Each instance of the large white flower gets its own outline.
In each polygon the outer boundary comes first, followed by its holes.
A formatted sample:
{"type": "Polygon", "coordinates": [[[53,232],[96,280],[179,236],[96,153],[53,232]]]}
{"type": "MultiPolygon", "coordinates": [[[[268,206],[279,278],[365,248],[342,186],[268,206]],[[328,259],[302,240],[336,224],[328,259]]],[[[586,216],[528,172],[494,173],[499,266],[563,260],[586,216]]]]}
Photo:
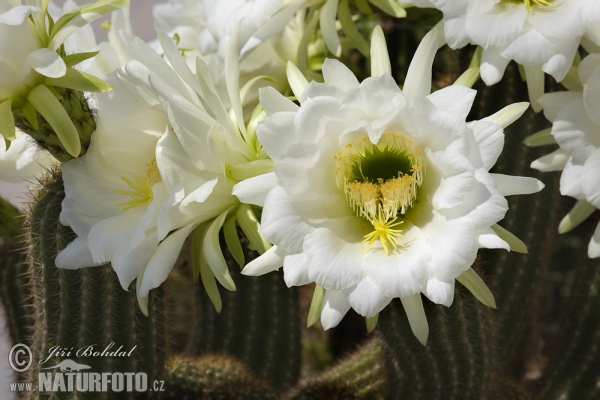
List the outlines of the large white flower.
{"type": "MultiPolygon", "coordinates": [[[[57,256],[56,265],[63,268],[79,268],[111,262],[125,290],[136,277],[139,286],[148,262],[166,263],[161,248],[169,245],[170,241],[163,240],[171,230],[172,220],[166,213],[167,193],[157,166],[156,155],[157,142],[167,129],[168,119],[150,83],[151,76],[156,75],[172,86],[185,88],[184,84],[162,58],[139,39],[120,31],[120,51],[127,52],[128,63],[106,76],[106,80],[116,89],[112,92],[100,94],[94,97],[97,108],[97,128],[92,138],[92,143],[85,156],[65,163],[62,168],[66,195],[62,205],[61,223],[71,227],[78,237],[57,256]]],[[[144,308],[146,299],[140,297],[140,303],[144,308]]]]}
{"type": "Polygon", "coordinates": [[[543,92],[543,74],[540,69],[549,74],[559,81],[564,78],[572,64],[583,35],[588,35],[587,39],[600,44],[598,37],[587,33],[591,26],[600,23],[600,3],[593,0],[408,0],[405,2],[424,7],[435,7],[443,12],[445,38],[450,47],[456,49],[470,43],[482,46],[481,77],[487,85],[495,84],[501,79],[510,60],[514,60],[525,67],[532,105],[537,112],[540,108],[536,101],[543,92]]]}
{"type": "MultiPolygon", "coordinates": [[[[581,86],[576,90],[546,94],[539,99],[544,108],[544,114],[553,124],[551,130],[543,131],[528,139],[525,143],[534,144],[558,143],[559,149],[533,162],[531,167],[543,171],[553,171],[562,170],[560,189],[562,195],[574,197],[578,200],[575,206],[561,222],[559,226],[559,232],[564,233],[574,228],[600,206],[600,117],[598,113],[600,102],[600,55],[594,54],[585,58],[578,67],[578,74],[581,86]]],[[[592,258],[600,257],[600,224],[596,230],[589,244],[588,255],[592,258]]]]}
{"type": "Polygon", "coordinates": [[[479,248],[510,248],[508,241],[516,244],[515,238],[495,224],[504,217],[508,205],[504,196],[537,192],[544,186],[536,179],[488,173],[503,148],[503,128],[520,116],[528,104],[517,104],[481,121],[464,122],[477,92],[464,86],[455,85],[430,94],[432,61],[437,48],[437,34],[435,30],[428,34],[419,47],[411,65],[402,91],[390,75],[390,65],[381,29],[376,27],[371,48],[373,76],[360,83],[349,69],[336,60],[327,60],[323,67],[325,83],[308,82],[291,65],[287,75],[301,106],[295,104],[271,89],[263,89],[260,100],[268,115],[258,129],[259,139],[274,162],[274,172],[239,183],[233,191],[241,200],[264,206],[261,233],[275,245],[265,254],[245,267],[243,274],[258,275],[283,267],[285,282],[291,286],[314,282],[326,290],[322,306],[321,322],[326,329],[337,325],[350,306],[366,318],[374,318],[394,298],[401,298],[414,333],[422,343],[426,341],[428,330],[421,300],[421,292],[434,302],[449,306],[453,300],[455,279],[459,279],[485,304],[494,305],[493,296],[471,268],[479,248]]]}

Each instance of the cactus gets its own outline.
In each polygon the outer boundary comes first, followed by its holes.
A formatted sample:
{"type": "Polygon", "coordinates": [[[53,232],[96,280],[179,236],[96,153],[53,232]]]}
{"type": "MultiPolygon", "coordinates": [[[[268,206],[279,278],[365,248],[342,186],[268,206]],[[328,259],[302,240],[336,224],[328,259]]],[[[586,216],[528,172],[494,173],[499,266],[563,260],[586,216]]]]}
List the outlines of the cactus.
{"type": "MultiPolygon", "coordinates": [[[[297,382],[300,370],[300,321],[297,290],[286,286],[280,273],[274,273],[258,278],[241,275],[240,268],[228,251],[224,248],[232,278],[236,283],[237,291],[233,292],[226,291],[222,292],[223,306],[221,313],[217,313],[203,288],[197,284],[195,292],[196,300],[196,327],[193,335],[194,341],[191,345],[190,354],[197,355],[216,353],[228,354],[236,357],[248,365],[253,372],[267,380],[276,390],[280,391],[297,382]]],[[[247,240],[243,239],[246,261],[256,257],[258,253],[248,250],[247,240]]]]}
{"type": "MultiPolygon", "coordinates": [[[[81,151],[80,156],[85,155],[90,143],[92,134],[96,130],[96,125],[92,111],[83,92],[75,90],[54,87],[55,92],[60,96],[59,101],[71,118],[78,132],[81,143],[81,151]]],[[[31,136],[43,148],[49,151],[55,158],[61,162],[65,162],[74,158],[66,150],[58,138],[50,124],[40,115],[36,113],[35,117],[37,126],[32,125],[31,121],[21,113],[15,114],[15,123],[17,128],[31,136]]]]}
{"type": "Polygon", "coordinates": [[[0,299],[4,308],[10,337],[13,343],[28,343],[30,333],[28,328],[32,325],[31,308],[31,298],[28,289],[26,271],[27,273],[26,255],[23,251],[24,246],[22,226],[24,219],[20,212],[4,199],[0,198],[0,256],[0,299]]]}
{"type": "Polygon", "coordinates": [[[447,399],[470,398],[482,398],[488,388],[489,380],[494,370],[495,355],[494,340],[492,329],[493,324],[489,308],[483,305],[464,288],[457,285],[454,301],[450,309],[424,300],[425,311],[430,325],[430,333],[427,346],[422,346],[413,335],[403,308],[399,301],[395,300],[380,314],[379,327],[387,344],[392,350],[403,376],[397,383],[398,387],[394,392],[403,399],[424,399],[443,398],[447,399]]]}
{"type": "Polygon", "coordinates": [[[331,368],[315,377],[304,380],[285,396],[291,400],[340,398],[349,399],[373,399],[390,398],[392,394],[391,388],[396,377],[399,372],[393,361],[387,354],[391,351],[380,337],[376,336],[368,341],[355,352],[331,368]]]}
{"type": "Polygon", "coordinates": [[[226,400],[232,399],[257,400],[273,400],[277,398],[271,388],[263,381],[252,374],[246,366],[234,358],[222,355],[209,355],[201,357],[176,356],[169,359],[165,368],[166,388],[165,398],[176,399],[203,399],[226,400]]]}
{"type": "MultiPolygon", "coordinates": [[[[600,307],[600,262],[587,259],[583,242],[578,245],[566,249],[568,257],[575,261],[571,265],[555,265],[555,273],[564,272],[560,275],[564,293],[559,300],[565,304],[564,311],[558,318],[559,332],[548,345],[547,355],[550,359],[539,385],[538,399],[594,399],[600,397],[600,322],[598,318],[600,307]],[[565,272],[572,272],[574,283],[566,290],[568,280],[565,272]]],[[[581,229],[584,235],[591,235],[598,221],[586,221],[581,229]]]]}
{"type": "MultiPolygon", "coordinates": [[[[55,366],[63,359],[74,359],[79,363],[87,365],[95,372],[146,372],[149,383],[162,377],[167,348],[167,339],[164,290],[159,288],[152,293],[149,304],[149,317],[145,317],[140,311],[134,290],[124,291],[110,265],[72,270],[57,269],[54,264],[55,256],[76,236],[70,229],[60,224],[58,220],[64,192],[60,173],[53,171],[35,197],[36,202],[31,206],[27,220],[31,287],[35,320],[32,348],[35,361],[29,371],[29,380],[37,387],[39,374],[45,368],[55,366]],[[120,346],[130,355],[123,357],[78,357],[76,350],[93,345],[95,350],[103,350],[113,342],[112,352],[120,346]],[[56,356],[39,365],[39,361],[49,356],[53,345],[73,351],[69,354],[56,356]]],[[[44,398],[46,393],[35,392],[36,397],[44,398]]],[[[74,398],[85,393],[73,393],[74,398]]],[[[133,397],[140,393],[131,393],[133,397]]]]}

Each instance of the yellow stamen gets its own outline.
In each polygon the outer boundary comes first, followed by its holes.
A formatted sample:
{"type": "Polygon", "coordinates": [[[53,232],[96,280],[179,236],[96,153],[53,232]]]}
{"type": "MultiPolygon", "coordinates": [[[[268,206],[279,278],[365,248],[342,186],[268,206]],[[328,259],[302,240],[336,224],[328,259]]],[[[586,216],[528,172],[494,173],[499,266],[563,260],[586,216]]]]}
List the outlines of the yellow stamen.
{"type": "Polygon", "coordinates": [[[549,1],[545,0],[523,0],[525,4],[528,11],[532,11],[531,10],[532,3],[533,5],[544,6],[548,6],[552,4],[549,1]]]}
{"type": "Polygon", "coordinates": [[[153,193],[152,188],[154,184],[161,181],[161,179],[155,159],[145,165],[148,167],[145,175],[131,179],[124,176],[120,177],[134,190],[130,190],[114,189],[115,193],[131,197],[131,200],[116,204],[117,207],[123,207],[122,212],[137,207],[144,206],[152,202],[153,198],[153,193]]]}
{"type": "Polygon", "coordinates": [[[377,217],[369,219],[374,228],[374,231],[366,235],[361,244],[366,244],[363,254],[379,239],[387,256],[389,256],[391,246],[395,251],[400,246],[405,247],[405,245],[398,240],[403,237],[401,229],[393,229],[403,223],[403,221],[396,222],[397,216],[390,219],[385,216],[381,209],[380,210],[377,217]]]}

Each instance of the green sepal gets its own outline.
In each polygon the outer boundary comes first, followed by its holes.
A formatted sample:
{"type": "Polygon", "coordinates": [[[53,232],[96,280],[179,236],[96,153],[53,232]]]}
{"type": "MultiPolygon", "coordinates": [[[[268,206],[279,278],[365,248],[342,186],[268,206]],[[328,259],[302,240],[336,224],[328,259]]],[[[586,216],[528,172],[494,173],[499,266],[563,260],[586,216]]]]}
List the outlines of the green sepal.
{"type": "Polygon", "coordinates": [[[263,254],[272,246],[262,236],[260,233],[260,224],[252,208],[247,204],[242,204],[236,212],[236,218],[239,225],[246,236],[249,240],[252,247],[261,254],[263,254]]]}
{"type": "Polygon", "coordinates": [[[568,213],[561,221],[559,224],[558,230],[559,234],[563,234],[569,232],[580,224],[592,214],[596,209],[596,207],[585,200],[578,200],[571,210],[568,213]]]}
{"type": "MultiPolygon", "coordinates": [[[[319,21],[319,9],[311,9],[307,18],[308,22],[306,25],[304,32],[298,44],[298,51],[296,57],[296,63],[298,68],[301,72],[305,72],[307,68],[308,62],[308,52],[309,44],[315,31],[317,25],[319,21]]],[[[289,73],[288,78],[289,80],[289,73]]]]}
{"type": "Polygon", "coordinates": [[[540,131],[528,137],[522,142],[526,145],[530,147],[535,147],[547,145],[556,144],[557,143],[554,137],[551,133],[552,128],[548,128],[540,131]]]}
{"type": "Polygon", "coordinates": [[[237,225],[235,217],[232,216],[227,219],[223,225],[223,232],[226,244],[231,254],[240,267],[241,269],[245,264],[245,259],[243,249],[240,242],[237,232],[237,225]]]}
{"type": "Polygon", "coordinates": [[[66,151],[74,157],[78,157],[81,151],[81,145],[78,131],[64,108],[54,94],[49,88],[42,84],[32,89],[27,98],[27,99],[49,124],[55,132],[66,151]]]}
{"type": "Polygon", "coordinates": [[[201,279],[206,292],[214,306],[217,313],[220,313],[222,309],[222,301],[214,275],[202,253],[202,246],[208,225],[209,224],[202,224],[193,230],[192,239],[192,259],[194,275],[194,282],[196,282],[199,275],[201,279]]]}
{"type": "Polygon", "coordinates": [[[322,309],[322,305],[324,300],[325,292],[325,288],[316,284],[310,307],[307,320],[307,327],[314,325],[321,315],[322,309]]]}
{"type": "Polygon", "coordinates": [[[481,46],[477,46],[474,53],[468,68],[480,67],[481,63],[482,56],[482,52],[483,50],[481,46]]]}
{"type": "Polygon", "coordinates": [[[348,0],[341,0],[338,9],[338,17],[341,24],[342,29],[345,34],[351,42],[354,47],[362,54],[366,57],[370,56],[369,55],[369,45],[368,43],[361,34],[356,27],[352,18],[351,12],[348,4],[348,0]]]}
{"type": "Polygon", "coordinates": [[[406,15],[406,10],[400,6],[400,3],[396,0],[369,0],[372,4],[387,14],[396,18],[404,18],[406,15]]]}
{"type": "Polygon", "coordinates": [[[273,170],[274,162],[270,159],[264,159],[262,160],[258,160],[252,161],[245,163],[236,165],[226,164],[225,170],[227,177],[236,182],[236,183],[256,176],[272,172],[273,170]]]}
{"type": "Polygon", "coordinates": [[[68,69],[69,68],[78,64],[99,54],[99,51],[94,51],[92,52],[88,52],[76,53],[68,55],[62,58],[68,69]]]}
{"type": "Polygon", "coordinates": [[[373,11],[370,7],[367,1],[368,0],[355,0],[355,4],[361,14],[369,15],[373,13],[373,11]]]}
{"type": "Polygon", "coordinates": [[[39,127],[36,114],[36,111],[33,105],[28,101],[27,101],[22,108],[22,110],[23,114],[27,120],[32,126],[36,131],[39,127]]]}
{"type": "Polygon", "coordinates": [[[473,269],[474,268],[470,268],[459,276],[456,279],[464,286],[483,304],[492,308],[496,309],[496,304],[494,296],[489,288],[473,269]]]}
{"type": "Polygon", "coordinates": [[[495,224],[490,228],[503,240],[509,244],[510,250],[519,253],[528,254],[527,247],[523,241],[507,230],[499,225],[495,224]]]}
{"type": "Polygon", "coordinates": [[[193,271],[193,282],[196,283],[200,275],[200,261],[202,254],[202,244],[206,230],[208,224],[201,224],[193,230],[191,237],[191,255],[193,271]]]}
{"type": "Polygon", "coordinates": [[[250,90],[251,90],[253,86],[262,80],[268,82],[277,82],[277,79],[274,78],[266,75],[261,75],[255,77],[251,79],[244,85],[240,91],[240,98],[242,103],[244,102],[245,98],[250,90]]]}
{"type": "Polygon", "coordinates": [[[10,99],[0,103],[0,134],[6,139],[11,141],[16,139],[16,129],[14,121],[14,117],[12,111],[12,100],[10,99]]]}
{"type": "Polygon", "coordinates": [[[231,291],[235,291],[236,287],[231,276],[225,259],[222,252],[219,239],[219,233],[227,215],[231,209],[231,208],[222,213],[210,223],[206,231],[202,246],[202,253],[215,277],[223,287],[231,291]]]}
{"type": "Polygon", "coordinates": [[[457,79],[454,83],[454,85],[461,85],[470,88],[476,83],[480,76],[480,67],[473,67],[468,69],[462,74],[457,79]]]}
{"type": "Polygon", "coordinates": [[[113,87],[101,79],[87,73],[75,69],[69,68],[64,76],[57,78],[45,78],[45,84],[49,86],[61,87],[71,89],[88,92],[105,92],[112,91],[113,87]]]}
{"type": "Polygon", "coordinates": [[[371,333],[375,328],[377,324],[379,316],[379,313],[378,313],[372,317],[367,317],[366,320],[366,328],[369,333],[371,333]]]}

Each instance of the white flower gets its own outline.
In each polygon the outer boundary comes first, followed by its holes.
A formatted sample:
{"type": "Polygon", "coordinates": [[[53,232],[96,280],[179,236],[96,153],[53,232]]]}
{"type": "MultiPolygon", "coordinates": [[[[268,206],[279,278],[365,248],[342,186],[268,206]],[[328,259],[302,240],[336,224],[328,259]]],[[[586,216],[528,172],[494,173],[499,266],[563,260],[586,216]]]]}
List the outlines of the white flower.
{"type": "MultiPolygon", "coordinates": [[[[158,30],[160,41],[164,50],[164,59],[139,39],[123,32],[119,32],[120,42],[131,61],[106,78],[115,88],[114,92],[96,96],[98,107],[97,129],[88,153],[79,159],[68,162],[63,166],[66,197],[62,204],[61,223],[72,227],[78,236],[56,259],[57,266],[64,268],[79,268],[107,262],[111,262],[125,290],[135,278],[138,299],[142,310],[147,313],[148,293],[167,279],[187,237],[194,231],[194,265],[218,311],[221,305],[215,278],[227,289],[236,290],[219,246],[219,233],[226,220],[235,222],[235,218],[247,223],[253,214],[248,206],[242,208],[237,198],[231,194],[232,184],[225,172],[228,165],[232,168],[266,156],[254,139],[248,147],[241,137],[249,133],[243,124],[237,68],[237,41],[231,41],[225,62],[227,83],[233,98],[226,100],[233,105],[233,120],[219,97],[207,72],[207,66],[198,60],[198,79],[194,76],[170,37],[158,30]],[[251,154],[257,148],[260,154],[251,154]],[[246,218],[239,213],[246,211],[246,218]]],[[[229,245],[232,236],[226,234],[229,245]]]]}
{"type": "Polygon", "coordinates": [[[336,60],[327,60],[323,67],[325,83],[307,83],[291,64],[288,73],[291,86],[300,102],[298,106],[270,88],[261,90],[261,102],[269,116],[259,125],[258,138],[274,162],[274,172],[241,182],[233,190],[242,201],[264,206],[261,232],[274,246],[242,271],[249,275],[259,275],[283,267],[285,281],[290,286],[313,282],[326,289],[320,321],[326,329],[337,325],[350,306],[366,318],[374,318],[393,298],[400,297],[405,308],[413,331],[422,344],[426,341],[428,330],[420,295],[424,293],[432,301],[449,306],[453,300],[455,279],[459,279],[486,304],[494,306],[493,296],[471,268],[479,248],[510,248],[508,241],[516,243],[515,238],[495,224],[502,219],[508,207],[504,196],[537,192],[544,186],[537,179],[489,174],[503,147],[503,128],[520,116],[528,105],[517,104],[481,121],[464,122],[477,92],[457,84],[430,94],[432,61],[437,48],[436,30],[430,32],[420,45],[412,62],[402,91],[390,75],[390,64],[381,29],[377,27],[373,34],[371,50],[373,76],[360,83],[349,69],[336,60]]]}
{"type": "Polygon", "coordinates": [[[17,138],[10,143],[10,147],[7,148],[7,142],[0,134],[0,196],[4,198],[22,210],[25,204],[28,200],[26,195],[35,179],[41,176],[46,169],[57,161],[46,151],[38,147],[28,135],[17,133],[17,138]]]}
{"type": "MultiPolygon", "coordinates": [[[[537,112],[540,108],[536,101],[543,92],[543,75],[540,69],[554,77],[557,81],[561,81],[569,71],[582,38],[593,24],[600,24],[600,4],[593,0],[429,0],[405,1],[422,7],[431,6],[438,8],[443,14],[445,38],[449,46],[454,49],[463,47],[469,43],[481,46],[483,50],[481,65],[481,77],[488,86],[500,81],[510,60],[514,60],[525,67],[532,105],[537,112]]],[[[594,36],[589,36],[588,40],[594,40],[594,36]]]]}
{"type": "MultiPolygon", "coordinates": [[[[194,76],[170,37],[158,29],[158,36],[166,58],[180,76],[189,86],[190,91],[183,91],[168,85],[158,77],[151,81],[169,119],[170,126],[158,143],[156,160],[168,194],[167,215],[173,220],[171,237],[177,236],[181,242],[172,254],[177,257],[184,239],[193,232],[192,244],[194,271],[199,274],[206,289],[217,310],[221,310],[222,303],[215,282],[215,277],[227,290],[235,290],[235,285],[231,277],[219,243],[219,233],[224,227],[224,235],[230,250],[240,265],[244,265],[243,256],[235,228],[238,223],[258,251],[265,252],[269,245],[258,234],[258,222],[251,208],[242,204],[232,193],[233,184],[244,176],[253,176],[266,171],[272,171],[272,164],[258,143],[255,132],[258,117],[251,118],[248,125],[244,124],[241,99],[247,92],[248,87],[239,90],[238,50],[240,26],[238,24],[228,45],[224,63],[227,92],[223,96],[217,92],[208,74],[207,67],[201,60],[197,60],[198,79],[194,76]],[[224,104],[232,104],[231,113],[224,104]]],[[[171,269],[162,264],[149,264],[139,290],[140,297],[164,281],[171,269]]]]}
{"type": "MultiPolygon", "coordinates": [[[[545,116],[553,123],[551,131],[542,132],[527,140],[526,143],[538,144],[558,143],[559,149],[533,162],[531,167],[543,171],[553,171],[562,170],[560,189],[562,195],[574,197],[578,200],[575,206],[560,223],[559,232],[564,233],[574,228],[600,206],[600,116],[598,112],[600,103],[600,55],[595,54],[586,57],[577,68],[581,86],[572,91],[546,94],[539,99],[543,106],[545,116]]],[[[589,243],[588,254],[590,258],[600,257],[600,224],[589,243]]]]}
{"type": "MultiPolygon", "coordinates": [[[[105,78],[115,88],[114,92],[98,94],[95,98],[97,109],[97,127],[86,156],[65,163],[62,167],[66,196],[62,204],[61,223],[71,227],[78,237],[57,256],[56,265],[62,268],[74,269],[111,262],[125,291],[135,278],[140,285],[146,266],[150,263],[169,263],[162,258],[161,246],[169,246],[165,239],[170,230],[171,221],[163,206],[168,194],[157,167],[156,156],[157,142],[167,128],[168,120],[150,84],[150,77],[155,74],[174,86],[184,85],[173,71],[160,56],[139,39],[121,31],[121,43],[129,53],[130,62],[105,78]]],[[[140,303],[143,309],[146,303],[140,297],[140,303]]]]}

